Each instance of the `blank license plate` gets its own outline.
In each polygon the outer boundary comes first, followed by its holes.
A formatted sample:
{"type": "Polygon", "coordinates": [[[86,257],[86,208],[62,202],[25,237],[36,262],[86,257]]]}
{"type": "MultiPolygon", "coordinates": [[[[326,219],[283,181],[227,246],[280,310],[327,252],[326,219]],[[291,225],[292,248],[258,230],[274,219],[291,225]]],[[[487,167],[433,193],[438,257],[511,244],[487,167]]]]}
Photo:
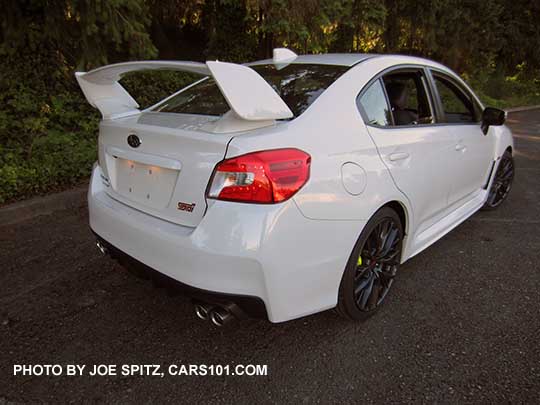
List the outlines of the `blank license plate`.
{"type": "Polygon", "coordinates": [[[174,190],[179,171],[156,166],[152,166],[138,162],[121,158],[116,158],[116,186],[115,191],[121,195],[131,200],[156,209],[164,208],[169,204],[173,190],[174,190]]]}

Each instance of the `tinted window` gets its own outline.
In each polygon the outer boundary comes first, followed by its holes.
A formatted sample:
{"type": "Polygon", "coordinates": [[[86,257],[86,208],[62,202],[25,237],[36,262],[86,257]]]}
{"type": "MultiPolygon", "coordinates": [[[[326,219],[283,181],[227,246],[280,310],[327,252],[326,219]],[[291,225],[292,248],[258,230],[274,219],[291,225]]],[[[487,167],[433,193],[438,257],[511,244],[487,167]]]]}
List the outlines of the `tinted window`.
{"type": "Polygon", "coordinates": [[[367,118],[367,124],[373,125],[386,126],[391,125],[390,116],[390,111],[386,99],[382,85],[380,80],[377,80],[360,96],[357,102],[367,118]]]}
{"type": "MultiPolygon", "coordinates": [[[[302,64],[291,64],[278,70],[273,64],[252,66],[274,89],[289,107],[295,116],[299,115],[342,74],[349,68],[345,66],[302,64]]],[[[215,82],[210,78],[182,92],[156,107],[155,111],[211,115],[222,115],[228,111],[229,107],[215,82]]]]}
{"type": "Polygon", "coordinates": [[[221,115],[225,113],[229,110],[229,106],[223,96],[213,79],[207,77],[207,79],[182,92],[156,107],[154,111],[192,114],[215,115],[221,115]]]}
{"type": "Polygon", "coordinates": [[[445,117],[445,122],[453,123],[476,122],[476,117],[474,105],[472,98],[464,93],[452,82],[442,77],[435,75],[434,77],[436,85],[441,101],[445,117]]]}
{"type": "Polygon", "coordinates": [[[395,125],[406,125],[427,124],[433,122],[433,116],[428,99],[425,83],[424,76],[421,71],[410,71],[404,72],[391,73],[383,77],[383,79],[390,104],[395,125]]]}

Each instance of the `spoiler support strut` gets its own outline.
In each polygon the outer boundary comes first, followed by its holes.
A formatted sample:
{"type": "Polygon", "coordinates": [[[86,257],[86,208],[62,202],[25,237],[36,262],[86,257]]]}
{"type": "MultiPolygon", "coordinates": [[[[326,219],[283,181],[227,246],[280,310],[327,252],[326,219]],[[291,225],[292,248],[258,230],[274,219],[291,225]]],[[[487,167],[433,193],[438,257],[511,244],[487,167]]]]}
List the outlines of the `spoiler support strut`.
{"type": "Polygon", "coordinates": [[[136,71],[151,70],[171,70],[189,72],[213,77],[231,109],[240,119],[248,121],[265,121],[292,118],[293,114],[287,105],[268,83],[255,71],[248,66],[224,62],[210,61],[203,63],[180,61],[138,61],[114,64],[98,68],[88,72],[76,72],[75,76],[83,92],[89,103],[101,112],[103,119],[112,119],[139,113],[139,105],[133,97],[120,85],[119,81],[125,73],[136,71]]]}

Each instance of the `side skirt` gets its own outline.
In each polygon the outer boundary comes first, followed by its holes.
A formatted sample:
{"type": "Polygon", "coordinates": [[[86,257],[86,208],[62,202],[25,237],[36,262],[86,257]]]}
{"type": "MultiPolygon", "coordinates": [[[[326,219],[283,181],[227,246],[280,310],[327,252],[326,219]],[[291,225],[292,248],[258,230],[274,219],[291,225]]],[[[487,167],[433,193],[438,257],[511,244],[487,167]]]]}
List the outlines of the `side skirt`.
{"type": "Polygon", "coordinates": [[[403,261],[413,257],[440,239],[475,213],[482,207],[487,197],[488,191],[483,189],[476,192],[474,197],[430,227],[414,237],[410,251],[411,253],[406,256],[403,261]]]}

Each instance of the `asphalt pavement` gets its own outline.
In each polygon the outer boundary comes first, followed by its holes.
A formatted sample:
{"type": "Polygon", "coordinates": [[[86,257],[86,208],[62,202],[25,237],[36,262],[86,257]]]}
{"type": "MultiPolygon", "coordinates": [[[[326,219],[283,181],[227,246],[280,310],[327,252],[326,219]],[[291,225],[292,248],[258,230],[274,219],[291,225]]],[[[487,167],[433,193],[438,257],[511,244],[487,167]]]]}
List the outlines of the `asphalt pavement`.
{"type": "Polygon", "coordinates": [[[244,320],[219,329],[197,319],[187,298],[171,297],[148,282],[134,277],[97,252],[84,207],[45,215],[0,228],[0,402],[60,402],[103,401],[112,402],[251,403],[341,403],[345,402],[492,403],[511,402],[540,403],[540,110],[510,113],[508,122],[515,134],[517,172],[513,189],[507,201],[496,211],[478,213],[431,247],[404,265],[383,309],[367,322],[355,323],[340,319],[333,310],[282,324],[244,320]],[[87,376],[14,376],[15,364],[117,364],[159,364],[163,369],[172,364],[221,365],[252,364],[267,365],[268,376],[87,376]]]}

